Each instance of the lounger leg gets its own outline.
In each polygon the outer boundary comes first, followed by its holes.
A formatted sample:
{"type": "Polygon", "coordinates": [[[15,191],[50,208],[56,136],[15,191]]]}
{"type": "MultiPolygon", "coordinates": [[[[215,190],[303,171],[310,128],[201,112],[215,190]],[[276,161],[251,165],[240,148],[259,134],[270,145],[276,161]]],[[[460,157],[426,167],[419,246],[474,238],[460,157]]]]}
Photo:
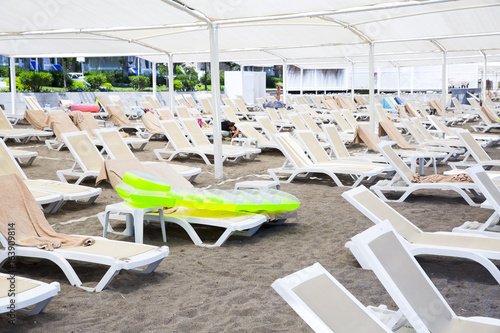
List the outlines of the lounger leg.
{"type": "Polygon", "coordinates": [[[106,288],[114,277],[119,273],[120,269],[117,269],[113,264],[95,287],[96,288],[92,288],[80,286],[80,288],[90,291],[99,292],[106,288]]]}
{"type": "Polygon", "coordinates": [[[40,313],[43,312],[54,297],[52,297],[47,299],[46,299],[38,303],[30,310],[20,309],[16,311],[18,311],[23,314],[28,315],[35,315],[40,313]]]}
{"type": "Polygon", "coordinates": [[[416,246],[410,248],[410,252],[415,256],[424,254],[446,256],[455,257],[459,257],[472,260],[480,264],[487,269],[496,281],[500,284],[500,272],[497,266],[491,261],[487,258],[479,254],[473,252],[465,251],[459,251],[453,250],[448,253],[444,250],[436,250],[428,248],[416,246]]]}

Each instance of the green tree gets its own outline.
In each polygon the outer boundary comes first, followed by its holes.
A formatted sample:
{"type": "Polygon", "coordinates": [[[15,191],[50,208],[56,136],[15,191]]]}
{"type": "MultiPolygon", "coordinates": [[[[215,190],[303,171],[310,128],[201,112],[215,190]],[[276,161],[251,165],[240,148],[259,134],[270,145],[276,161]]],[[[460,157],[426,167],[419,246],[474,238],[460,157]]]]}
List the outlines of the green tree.
{"type": "Polygon", "coordinates": [[[182,91],[194,91],[198,83],[199,83],[197,71],[191,66],[184,64],[179,64],[175,70],[176,78],[182,85],[182,91]]]}
{"type": "Polygon", "coordinates": [[[24,72],[20,74],[20,83],[29,87],[31,91],[36,92],[40,92],[42,86],[50,86],[53,80],[52,74],[45,72],[39,72],[31,71],[29,72],[24,72]]]}

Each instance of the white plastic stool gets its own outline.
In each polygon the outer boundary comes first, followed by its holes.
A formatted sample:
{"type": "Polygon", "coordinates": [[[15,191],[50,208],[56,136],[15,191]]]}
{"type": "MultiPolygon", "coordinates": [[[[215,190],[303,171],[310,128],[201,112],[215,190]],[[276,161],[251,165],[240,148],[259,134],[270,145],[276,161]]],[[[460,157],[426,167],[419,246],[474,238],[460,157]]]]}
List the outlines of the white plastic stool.
{"type": "Polygon", "coordinates": [[[117,204],[106,205],[105,214],[103,225],[103,237],[107,237],[108,227],[110,232],[114,232],[109,224],[110,212],[119,214],[121,213],[126,214],[126,229],[121,233],[116,233],[130,236],[135,235],[135,242],[143,244],[143,234],[144,216],[146,213],[158,210],[163,240],[165,242],[167,241],[166,236],[165,223],[164,221],[163,210],[161,206],[142,208],[133,207],[133,206],[125,202],[115,203],[117,204]]]}
{"type": "Polygon", "coordinates": [[[240,182],[235,184],[235,189],[245,188],[250,189],[260,189],[258,190],[266,189],[274,187],[276,187],[276,189],[280,190],[280,183],[277,181],[243,181],[245,182],[240,182]]]}

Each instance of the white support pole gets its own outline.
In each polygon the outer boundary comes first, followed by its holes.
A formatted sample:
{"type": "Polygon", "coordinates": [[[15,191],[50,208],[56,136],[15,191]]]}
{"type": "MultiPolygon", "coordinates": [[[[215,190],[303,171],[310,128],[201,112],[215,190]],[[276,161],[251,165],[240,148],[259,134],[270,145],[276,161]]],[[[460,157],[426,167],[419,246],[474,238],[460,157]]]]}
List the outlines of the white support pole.
{"type": "Polygon", "coordinates": [[[287,103],[287,96],[288,92],[287,85],[287,78],[288,74],[287,73],[288,69],[287,62],[286,60],[283,60],[283,97],[282,101],[285,103],[287,103]]]}
{"type": "Polygon", "coordinates": [[[401,69],[399,65],[397,65],[398,82],[398,85],[397,94],[400,99],[401,96],[401,69]]]}
{"type": "Polygon", "coordinates": [[[487,55],[483,52],[481,51],[482,54],[484,59],[484,64],[482,76],[481,87],[481,93],[483,104],[484,105],[486,98],[486,87],[487,61],[487,55]]]}
{"type": "Polygon", "coordinates": [[[369,104],[370,124],[370,128],[375,131],[375,109],[374,86],[374,72],[375,74],[374,67],[374,43],[372,42],[368,45],[370,46],[369,51],[369,104]]]}
{"type": "Polygon", "coordinates": [[[442,94],[441,98],[442,112],[442,119],[444,123],[446,119],[446,110],[447,96],[448,90],[447,63],[447,51],[443,49],[443,54],[442,75],[442,94]]]}
{"type": "Polygon", "coordinates": [[[16,80],[15,63],[15,59],[14,57],[10,57],[9,62],[10,60],[10,82],[9,82],[11,90],[11,112],[16,115],[16,80]]]}
{"type": "Polygon", "coordinates": [[[354,82],[355,76],[354,77],[355,67],[355,63],[351,61],[351,99],[354,103],[354,92],[355,86],[354,82]]]}
{"type": "Polygon", "coordinates": [[[300,78],[300,95],[303,95],[303,70],[304,72],[303,68],[300,68],[301,75],[300,78]]]}
{"type": "Polygon", "coordinates": [[[156,63],[154,62],[152,62],[152,80],[153,92],[153,96],[156,97],[157,89],[157,82],[156,67],[156,63]]]}
{"type": "Polygon", "coordinates": [[[169,88],[169,100],[170,110],[173,114],[174,112],[174,104],[175,92],[174,83],[173,62],[173,54],[168,54],[168,68],[169,88]]]}
{"type": "Polygon", "coordinates": [[[220,94],[219,64],[218,26],[214,24],[209,25],[210,47],[211,73],[212,102],[214,110],[213,118],[214,126],[213,142],[214,144],[214,169],[215,179],[223,179],[222,141],[220,114],[221,103],[220,94]]]}
{"type": "Polygon", "coordinates": [[[381,73],[380,68],[377,68],[377,94],[381,95],[380,94],[380,93],[381,87],[380,89],[381,83],[381,73]]]}
{"type": "Polygon", "coordinates": [[[410,94],[413,95],[414,91],[414,67],[411,67],[410,78],[410,94]]]}

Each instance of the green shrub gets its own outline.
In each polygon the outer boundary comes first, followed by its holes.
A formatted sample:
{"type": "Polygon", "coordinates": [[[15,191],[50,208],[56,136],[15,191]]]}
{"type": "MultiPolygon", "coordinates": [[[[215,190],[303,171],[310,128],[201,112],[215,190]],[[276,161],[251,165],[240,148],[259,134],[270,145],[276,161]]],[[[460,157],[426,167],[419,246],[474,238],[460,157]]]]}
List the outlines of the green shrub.
{"type": "MultiPolygon", "coordinates": [[[[64,87],[64,76],[63,71],[54,71],[56,72],[52,72],[53,80],[52,85],[55,87],[64,87]]],[[[71,88],[73,81],[67,74],[66,77],[66,86],[71,88]]]]}
{"type": "Polygon", "coordinates": [[[100,90],[103,91],[112,91],[113,89],[113,87],[111,83],[104,83],[104,84],[100,86],[100,90]]]}
{"type": "Polygon", "coordinates": [[[140,75],[142,76],[133,76],[129,77],[130,82],[133,88],[139,90],[145,88],[146,86],[150,86],[151,82],[150,78],[146,76],[140,75]]]}
{"type": "Polygon", "coordinates": [[[102,74],[98,74],[96,75],[90,75],[85,77],[85,80],[90,84],[90,88],[93,90],[98,90],[101,85],[105,83],[106,83],[106,76],[102,74]]]}
{"type": "MultiPolygon", "coordinates": [[[[0,77],[9,77],[10,75],[10,71],[8,66],[3,66],[1,67],[0,68],[0,77]]],[[[17,76],[19,76],[22,72],[26,71],[24,69],[18,66],[15,67],[16,75],[17,76]]]]}
{"type": "MultiPolygon", "coordinates": [[[[21,85],[20,78],[18,77],[16,77],[16,91],[19,92],[29,91],[29,87],[22,84],[21,85]]],[[[6,82],[9,87],[10,85],[10,79],[5,77],[4,82],[6,82]]],[[[8,87],[6,91],[9,91],[9,89],[8,87]]]]}
{"type": "Polygon", "coordinates": [[[83,92],[90,91],[90,89],[88,85],[85,82],[73,81],[72,86],[69,87],[69,91],[74,92],[83,92]]]}
{"type": "Polygon", "coordinates": [[[39,72],[31,71],[29,72],[22,72],[19,77],[20,77],[20,83],[24,85],[29,87],[30,91],[36,92],[40,92],[42,86],[50,86],[53,80],[53,78],[51,74],[47,72],[39,72]]]}

